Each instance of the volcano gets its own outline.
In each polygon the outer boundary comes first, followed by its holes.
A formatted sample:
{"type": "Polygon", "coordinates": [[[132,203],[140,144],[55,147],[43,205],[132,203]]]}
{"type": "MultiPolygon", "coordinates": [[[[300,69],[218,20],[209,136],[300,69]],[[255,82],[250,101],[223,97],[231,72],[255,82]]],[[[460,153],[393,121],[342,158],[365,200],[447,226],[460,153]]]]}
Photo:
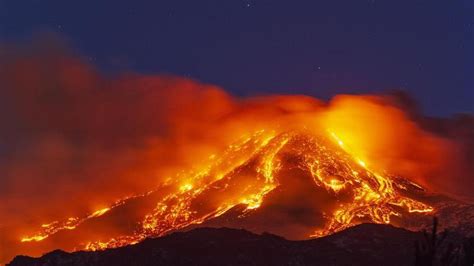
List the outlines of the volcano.
{"type": "Polygon", "coordinates": [[[292,131],[280,133],[261,130],[234,142],[221,155],[210,155],[204,167],[180,173],[178,178],[168,179],[156,189],[144,193],[123,198],[107,207],[80,217],[72,217],[38,226],[37,233],[21,238],[21,245],[26,248],[41,246],[45,250],[57,248],[59,242],[65,250],[101,250],[135,244],[149,237],[158,237],[172,232],[200,227],[219,227],[244,228],[256,233],[270,232],[292,240],[300,240],[327,236],[362,223],[390,224],[412,230],[418,230],[428,225],[432,215],[439,215],[444,227],[454,228],[464,234],[473,234],[474,207],[442,196],[430,193],[409,179],[371,170],[364,161],[355,156],[338,136],[330,131],[320,135],[307,131],[292,131]]]}

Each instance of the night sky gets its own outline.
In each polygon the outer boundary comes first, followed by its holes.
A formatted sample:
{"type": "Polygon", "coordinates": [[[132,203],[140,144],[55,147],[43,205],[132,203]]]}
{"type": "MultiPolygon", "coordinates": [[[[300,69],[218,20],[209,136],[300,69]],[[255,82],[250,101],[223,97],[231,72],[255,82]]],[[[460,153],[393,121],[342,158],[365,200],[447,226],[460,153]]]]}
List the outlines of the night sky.
{"type": "Polygon", "coordinates": [[[474,0],[422,0],[359,0],[337,1],[218,0],[172,1],[154,0],[140,1],[118,0],[85,1],[43,0],[0,0],[0,41],[26,42],[40,32],[56,32],[82,56],[103,71],[109,73],[128,71],[151,74],[170,74],[188,77],[221,86],[233,94],[243,96],[273,93],[306,94],[326,99],[338,93],[371,93],[394,89],[403,89],[411,93],[420,103],[427,114],[446,116],[454,113],[474,111],[474,0]]]}

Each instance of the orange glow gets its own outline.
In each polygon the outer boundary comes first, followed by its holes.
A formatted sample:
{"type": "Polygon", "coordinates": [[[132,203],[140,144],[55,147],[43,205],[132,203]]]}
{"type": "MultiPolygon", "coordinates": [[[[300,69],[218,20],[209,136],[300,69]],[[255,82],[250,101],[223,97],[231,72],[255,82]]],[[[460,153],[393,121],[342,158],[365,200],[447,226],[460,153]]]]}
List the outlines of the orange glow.
{"type": "Polygon", "coordinates": [[[98,217],[104,214],[110,210],[110,208],[105,208],[98,210],[93,213],[92,214],[87,217],[89,218],[98,217]]]}
{"type": "Polygon", "coordinates": [[[47,238],[52,235],[64,230],[73,230],[77,228],[81,224],[86,221],[90,219],[99,217],[105,214],[111,209],[121,205],[125,203],[128,198],[123,199],[118,201],[110,207],[103,208],[96,211],[82,218],[75,217],[71,217],[62,222],[56,221],[49,223],[41,225],[42,230],[36,234],[32,236],[24,237],[21,238],[21,242],[41,241],[47,238]]]}
{"type": "Polygon", "coordinates": [[[244,228],[258,232],[268,231],[294,240],[325,236],[363,222],[388,223],[403,227],[437,211],[438,206],[422,194],[467,191],[471,186],[466,184],[473,164],[464,153],[468,149],[456,143],[457,139],[443,137],[428,129],[388,96],[358,95],[338,95],[328,102],[304,95],[276,95],[241,98],[234,97],[218,87],[183,78],[129,74],[117,77],[103,76],[92,67],[67,54],[55,55],[52,48],[45,54],[19,53],[19,57],[0,62],[0,86],[12,89],[8,93],[14,125],[6,136],[16,139],[15,129],[28,129],[30,133],[17,143],[12,143],[12,152],[0,167],[5,188],[0,196],[0,213],[8,257],[20,254],[36,256],[58,248],[66,250],[95,250],[136,243],[147,237],[153,237],[198,226],[224,226],[244,228]],[[466,161],[468,166],[455,167],[466,161]]]}
{"type": "MultiPolygon", "coordinates": [[[[230,145],[220,158],[212,156],[209,165],[188,174],[185,183],[170,185],[177,188],[160,200],[152,212],[146,215],[141,224],[141,229],[132,235],[115,237],[105,241],[88,242],[82,249],[94,250],[115,247],[136,243],[149,236],[160,236],[170,231],[180,229],[193,224],[199,224],[223,214],[232,208],[240,204],[246,205],[246,211],[251,212],[261,207],[266,195],[279,186],[279,181],[275,176],[282,167],[282,151],[291,152],[302,157],[302,163],[298,167],[303,170],[307,169],[311,175],[315,186],[324,188],[331,193],[351,193],[353,198],[334,209],[325,226],[316,230],[307,237],[319,237],[339,231],[359,223],[354,219],[364,217],[375,223],[390,223],[391,216],[402,216],[403,214],[392,206],[399,206],[409,213],[430,213],[434,209],[428,205],[400,195],[393,187],[392,180],[367,168],[365,163],[348,152],[345,145],[334,132],[328,132],[328,137],[315,135],[306,131],[295,131],[283,133],[277,135],[272,131],[261,130],[247,137],[243,137],[241,141],[230,145]],[[216,189],[224,191],[230,186],[233,178],[243,178],[237,173],[247,165],[254,165],[255,172],[251,178],[241,179],[238,189],[232,189],[224,195],[209,202],[205,202],[206,208],[198,208],[193,205],[203,196],[213,197],[210,193],[216,189]],[[331,136],[335,145],[331,144],[329,136],[331,136]]],[[[110,207],[98,210],[83,218],[71,218],[64,222],[56,222],[42,226],[45,230],[34,236],[25,238],[21,241],[40,241],[64,229],[74,230],[78,225],[86,220],[99,217],[126,201],[121,201],[110,207]]]]}

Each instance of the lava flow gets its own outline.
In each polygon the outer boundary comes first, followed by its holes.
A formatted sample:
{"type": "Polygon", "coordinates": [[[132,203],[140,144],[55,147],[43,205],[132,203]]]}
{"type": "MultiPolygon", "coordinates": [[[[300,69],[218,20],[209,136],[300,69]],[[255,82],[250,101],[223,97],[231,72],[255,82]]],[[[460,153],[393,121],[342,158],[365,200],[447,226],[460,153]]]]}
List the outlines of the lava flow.
{"type": "MultiPolygon", "coordinates": [[[[88,242],[77,248],[89,250],[95,250],[122,246],[136,243],[147,237],[157,237],[172,231],[203,223],[223,215],[237,206],[245,206],[239,217],[250,216],[264,205],[268,195],[282,185],[281,180],[287,170],[296,169],[302,175],[309,175],[313,188],[323,190],[327,195],[327,205],[322,211],[322,222],[314,225],[313,231],[306,237],[318,237],[328,235],[365,221],[376,223],[390,223],[393,216],[399,217],[416,213],[429,213],[435,210],[429,205],[403,195],[394,184],[394,180],[388,175],[371,170],[364,161],[357,157],[334,132],[329,131],[318,134],[304,130],[298,131],[277,132],[272,130],[260,130],[243,138],[239,141],[228,146],[227,150],[221,155],[211,155],[207,166],[186,174],[181,174],[179,178],[169,179],[162,185],[169,188],[169,193],[163,195],[152,210],[145,215],[138,228],[130,235],[117,236],[112,238],[88,242]]],[[[79,225],[90,219],[97,218],[126,203],[128,199],[122,199],[108,207],[97,211],[81,218],[75,217],[62,222],[58,221],[43,225],[41,230],[35,235],[24,237],[21,241],[41,241],[63,230],[73,230],[79,225]]],[[[150,192],[135,197],[144,197],[154,192],[150,192]]]]}

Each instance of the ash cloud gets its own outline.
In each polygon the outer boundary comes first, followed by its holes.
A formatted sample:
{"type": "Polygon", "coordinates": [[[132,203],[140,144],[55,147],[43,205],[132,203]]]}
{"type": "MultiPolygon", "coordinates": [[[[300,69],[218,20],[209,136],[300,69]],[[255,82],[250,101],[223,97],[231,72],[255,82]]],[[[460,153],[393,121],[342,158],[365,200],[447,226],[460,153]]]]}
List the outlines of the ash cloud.
{"type": "Polygon", "coordinates": [[[461,113],[455,114],[450,117],[435,117],[424,115],[417,103],[410,95],[403,91],[393,91],[384,96],[385,101],[389,104],[401,109],[409,120],[414,122],[418,128],[443,141],[448,145],[444,150],[439,151],[441,159],[438,169],[432,173],[430,177],[427,177],[429,183],[438,190],[438,192],[451,194],[451,196],[466,200],[472,202],[474,199],[474,194],[472,190],[474,186],[474,115],[469,113],[461,113]]]}
{"type": "Polygon", "coordinates": [[[106,77],[62,46],[54,42],[42,40],[30,46],[19,48],[6,45],[2,48],[2,56],[0,60],[1,138],[0,144],[2,157],[0,164],[3,173],[0,179],[1,198],[0,213],[20,216],[33,216],[31,210],[37,213],[44,209],[58,210],[62,213],[75,210],[65,210],[64,206],[82,206],[91,210],[104,203],[104,198],[111,199],[130,193],[142,191],[147,187],[157,185],[161,176],[168,173],[163,168],[184,167],[194,150],[184,146],[188,141],[205,143],[205,138],[213,138],[212,134],[206,135],[193,129],[214,122],[227,112],[232,103],[229,96],[216,87],[174,77],[159,77],[125,74],[118,77],[106,77]]]}

